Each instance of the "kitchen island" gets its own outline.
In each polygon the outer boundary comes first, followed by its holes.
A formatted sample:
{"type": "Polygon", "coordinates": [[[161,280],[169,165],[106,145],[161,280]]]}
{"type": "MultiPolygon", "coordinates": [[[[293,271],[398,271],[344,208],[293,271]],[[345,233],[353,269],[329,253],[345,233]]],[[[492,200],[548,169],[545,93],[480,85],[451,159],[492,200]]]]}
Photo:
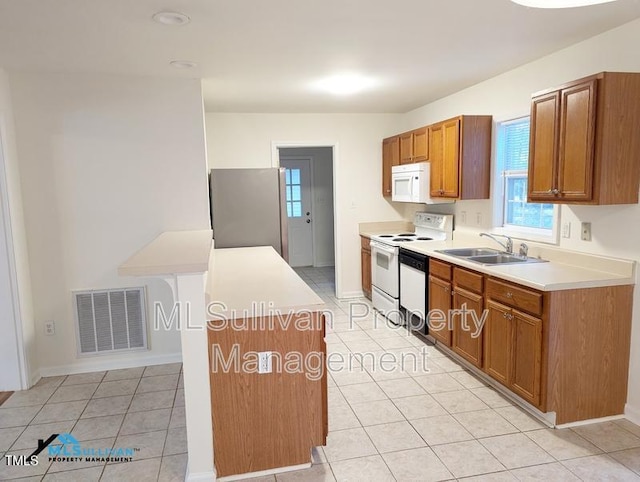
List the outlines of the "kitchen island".
{"type": "Polygon", "coordinates": [[[251,473],[256,475],[290,469],[300,469],[311,465],[311,448],[325,444],[328,429],[327,410],[326,346],[324,340],[323,301],[313,291],[271,247],[220,249],[212,251],[206,288],[212,417],[215,446],[215,464],[218,477],[251,473]]]}
{"type": "Polygon", "coordinates": [[[182,348],[188,452],[187,481],[214,480],[220,477],[251,473],[271,473],[310,466],[311,448],[325,443],[328,427],[327,421],[326,348],[324,341],[323,302],[271,247],[214,249],[211,230],[164,232],[119,266],[120,276],[154,277],[164,280],[171,288],[176,305],[182,348]],[[227,366],[230,356],[239,356],[239,367],[227,366]],[[251,354],[263,353],[264,368],[251,354]]]}

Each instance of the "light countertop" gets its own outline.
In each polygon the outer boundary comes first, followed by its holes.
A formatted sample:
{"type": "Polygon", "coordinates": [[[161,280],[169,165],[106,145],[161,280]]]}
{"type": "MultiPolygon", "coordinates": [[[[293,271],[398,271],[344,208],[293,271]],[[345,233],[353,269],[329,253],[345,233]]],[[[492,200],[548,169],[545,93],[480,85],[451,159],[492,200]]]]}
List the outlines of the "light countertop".
{"type": "Polygon", "coordinates": [[[437,250],[466,247],[485,247],[494,248],[493,243],[480,241],[475,243],[455,241],[417,241],[405,244],[403,248],[482,273],[543,291],[551,291],[597,287],[627,285],[635,284],[635,262],[560,250],[552,248],[538,248],[530,250],[530,255],[551,261],[542,263],[513,264],[496,266],[485,265],[437,252],[437,250]]]}
{"type": "Polygon", "coordinates": [[[212,230],[194,230],[192,231],[175,231],[165,232],[161,234],[119,266],[118,271],[119,276],[151,276],[196,273],[203,273],[207,271],[209,263],[209,258],[212,245],[212,230]]]}
{"type": "Polygon", "coordinates": [[[324,302],[277,253],[271,246],[265,247],[232,248],[224,249],[213,249],[211,253],[206,291],[207,298],[210,308],[209,319],[227,319],[232,316],[235,309],[236,316],[241,317],[243,312],[260,316],[260,310],[279,310],[285,317],[287,311],[298,311],[305,310],[316,311],[324,309],[324,302]]]}

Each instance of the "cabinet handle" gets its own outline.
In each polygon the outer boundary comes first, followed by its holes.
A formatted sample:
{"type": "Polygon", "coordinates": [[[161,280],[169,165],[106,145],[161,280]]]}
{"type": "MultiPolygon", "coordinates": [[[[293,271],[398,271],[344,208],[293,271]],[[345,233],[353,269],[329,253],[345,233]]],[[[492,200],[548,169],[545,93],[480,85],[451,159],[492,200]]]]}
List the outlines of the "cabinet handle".
{"type": "Polygon", "coordinates": [[[511,314],[509,314],[508,317],[509,320],[513,320],[513,315],[511,314]]]}
{"type": "Polygon", "coordinates": [[[508,317],[508,313],[504,312],[503,315],[504,318],[506,319],[508,317]]]}
{"type": "Polygon", "coordinates": [[[513,299],[513,293],[509,292],[507,292],[506,295],[506,297],[511,299],[512,297],[513,299]]]}
{"type": "Polygon", "coordinates": [[[558,194],[559,196],[560,191],[556,188],[555,187],[552,191],[553,194],[557,196],[558,194]]]}

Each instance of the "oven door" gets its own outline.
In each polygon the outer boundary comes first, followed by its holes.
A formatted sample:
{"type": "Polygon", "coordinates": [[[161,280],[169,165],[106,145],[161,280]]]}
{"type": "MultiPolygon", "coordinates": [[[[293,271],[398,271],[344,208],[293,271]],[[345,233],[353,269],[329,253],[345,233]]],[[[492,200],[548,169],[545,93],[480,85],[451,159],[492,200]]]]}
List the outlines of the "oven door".
{"type": "Polygon", "coordinates": [[[399,298],[399,276],[398,249],[375,241],[371,241],[372,279],[372,284],[393,298],[399,298]]]}

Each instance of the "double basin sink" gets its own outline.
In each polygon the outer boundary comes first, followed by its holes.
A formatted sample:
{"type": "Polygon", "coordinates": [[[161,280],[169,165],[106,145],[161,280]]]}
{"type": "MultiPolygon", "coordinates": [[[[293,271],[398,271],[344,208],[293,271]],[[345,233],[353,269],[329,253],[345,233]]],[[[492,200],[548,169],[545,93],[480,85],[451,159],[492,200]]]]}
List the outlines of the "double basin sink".
{"type": "Polygon", "coordinates": [[[436,250],[437,252],[448,255],[464,259],[484,265],[498,265],[511,264],[534,263],[547,262],[538,258],[531,258],[508,253],[490,248],[457,248],[455,249],[436,250]]]}

